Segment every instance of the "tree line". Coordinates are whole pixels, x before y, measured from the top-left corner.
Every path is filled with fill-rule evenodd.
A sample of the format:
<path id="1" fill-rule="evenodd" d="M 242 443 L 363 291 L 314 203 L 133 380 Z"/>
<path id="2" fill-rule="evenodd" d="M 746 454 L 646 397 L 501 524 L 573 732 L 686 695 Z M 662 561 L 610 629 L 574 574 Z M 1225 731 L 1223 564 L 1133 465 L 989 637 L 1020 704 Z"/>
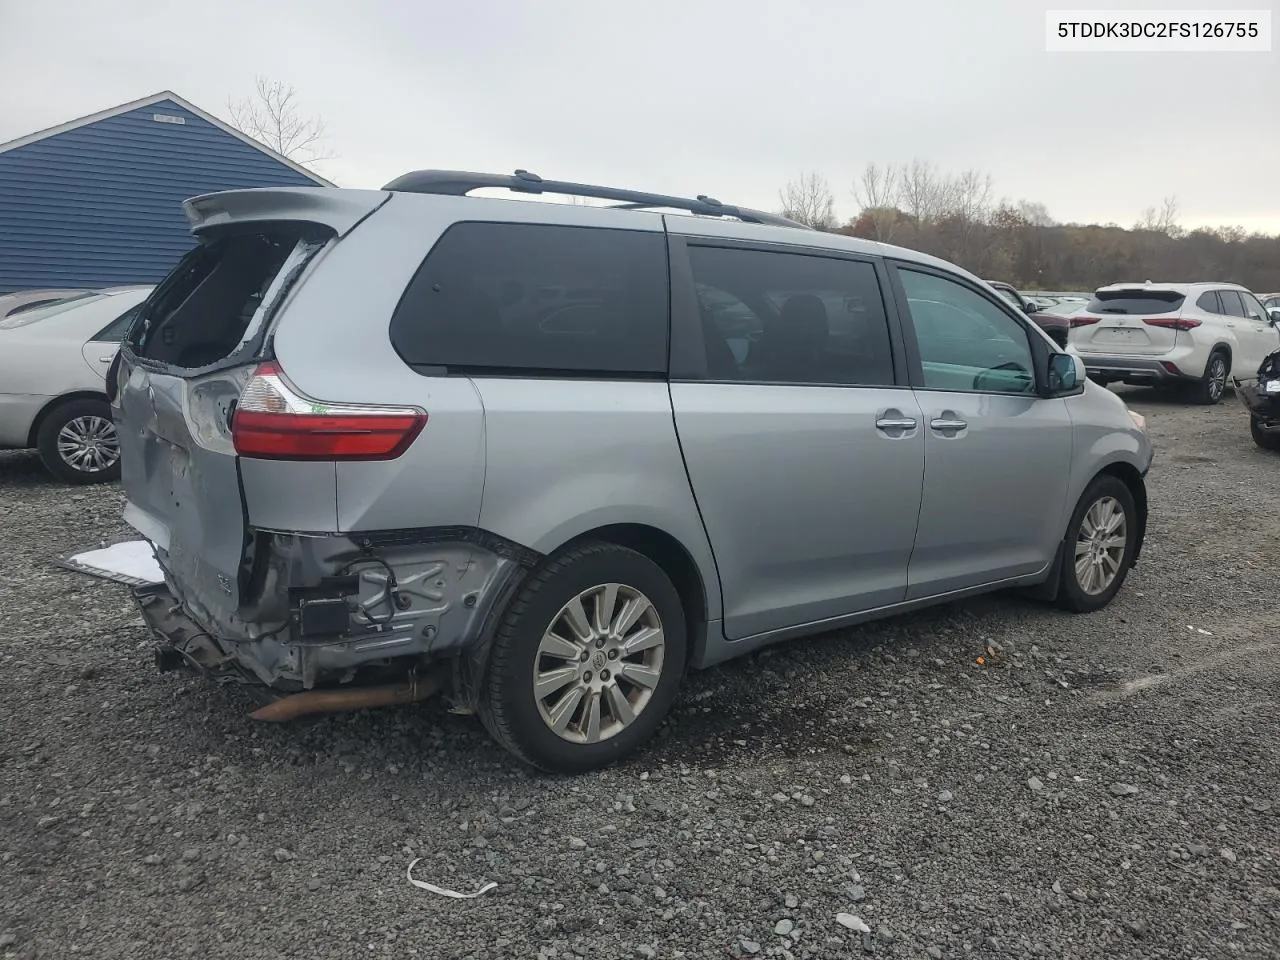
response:
<path id="1" fill-rule="evenodd" d="M 1248 232 L 1239 227 L 1183 229 L 1179 224 L 1177 198 L 1167 196 L 1160 205 L 1148 208 L 1132 227 L 1054 222 L 1043 203 L 997 199 L 991 176 L 972 170 L 950 173 L 920 159 L 899 165 L 868 164 L 851 188 L 860 212 L 842 224 L 835 215 L 835 197 L 827 180 L 815 173 L 805 173 L 785 185 L 778 194 L 783 215 L 822 230 L 895 244 L 944 258 L 986 279 L 1000 279 L 1026 289 L 1088 291 L 1116 281 L 1222 281 L 1239 283 L 1257 292 L 1280 291 L 1280 236 Z"/>

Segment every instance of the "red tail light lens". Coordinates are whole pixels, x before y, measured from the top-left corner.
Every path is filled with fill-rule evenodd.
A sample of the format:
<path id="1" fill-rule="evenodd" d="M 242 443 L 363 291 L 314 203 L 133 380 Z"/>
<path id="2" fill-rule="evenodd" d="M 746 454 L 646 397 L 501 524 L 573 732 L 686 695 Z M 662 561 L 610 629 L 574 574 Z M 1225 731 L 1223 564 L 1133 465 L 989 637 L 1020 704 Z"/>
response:
<path id="1" fill-rule="evenodd" d="M 1193 318 L 1173 317 L 1153 317 L 1142 319 L 1145 324 L 1156 327 L 1185 331 L 1193 329 L 1201 325 L 1201 321 Z"/>
<path id="2" fill-rule="evenodd" d="M 261 363 L 240 396 L 232 418 L 232 438 L 238 455 L 251 458 L 281 460 L 387 460 L 397 458 L 407 450 L 428 422 L 426 413 L 415 408 L 394 408 L 322 403 L 301 395 L 287 380 L 277 362 Z"/>
<path id="3" fill-rule="evenodd" d="M 1089 316 L 1072 316 L 1070 319 L 1070 327 L 1075 328 L 1098 324 L 1101 318 Z"/>

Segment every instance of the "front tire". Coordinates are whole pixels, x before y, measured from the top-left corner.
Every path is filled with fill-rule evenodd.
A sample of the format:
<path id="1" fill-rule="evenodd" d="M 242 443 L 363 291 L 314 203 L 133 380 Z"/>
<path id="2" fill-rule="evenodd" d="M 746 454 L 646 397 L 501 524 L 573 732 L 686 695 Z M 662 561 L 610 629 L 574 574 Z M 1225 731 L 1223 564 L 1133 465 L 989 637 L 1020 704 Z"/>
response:
<path id="1" fill-rule="evenodd" d="M 106 401 L 90 399 L 79 399 L 65 402 L 55 407 L 44 417 L 37 434 L 37 448 L 43 464 L 56 477 L 64 482 L 82 485 L 116 481 L 120 476 L 120 452 L 118 436 Z"/>
<path id="2" fill-rule="evenodd" d="M 529 764 L 549 772 L 578 773 L 600 768 L 627 755 L 652 736 L 674 703 L 685 665 L 687 641 L 684 614 L 679 594 L 664 571 L 644 554 L 614 544 L 591 541 L 552 559 L 534 574 L 512 602 L 496 634 L 478 712 L 485 726 L 499 743 Z"/>
<path id="3" fill-rule="evenodd" d="M 1206 365 L 1203 378 L 1189 388 L 1190 399 L 1199 405 L 1214 405 L 1220 402 L 1225 392 L 1227 380 L 1230 372 L 1230 363 L 1227 354 L 1221 350 L 1216 350 L 1211 355 Z"/>
<path id="4" fill-rule="evenodd" d="M 1118 477 L 1103 474 L 1093 481 L 1082 496 L 1073 514 L 1062 548 L 1058 602 L 1067 609 L 1076 612 L 1092 612 L 1109 604 L 1121 587 L 1132 564 L 1138 536 L 1137 513 L 1131 491 Z"/>
<path id="5" fill-rule="evenodd" d="M 1255 416 L 1251 416 L 1250 423 L 1250 431 L 1255 444 L 1262 449 L 1272 451 L 1280 451 L 1280 432 L 1270 432 L 1263 430 L 1260 419 Z"/>

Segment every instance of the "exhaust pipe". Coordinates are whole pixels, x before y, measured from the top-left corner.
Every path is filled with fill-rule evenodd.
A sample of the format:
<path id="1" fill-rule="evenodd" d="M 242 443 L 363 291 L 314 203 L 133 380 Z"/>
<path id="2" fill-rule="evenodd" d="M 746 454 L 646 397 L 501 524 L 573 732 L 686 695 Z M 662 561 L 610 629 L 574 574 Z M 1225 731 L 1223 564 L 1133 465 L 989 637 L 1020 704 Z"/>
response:
<path id="1" fill-rule="evenodd" d="M 250 713 L 250 718 L 261 721 L 282 722 L 312 714 L 405 704 L 425 700 L 441 690 L 444 685 L 446 675 L 444 671 L 438 671 L 402 684 L 331 690 L 311 690 L 284 696 Z"/>

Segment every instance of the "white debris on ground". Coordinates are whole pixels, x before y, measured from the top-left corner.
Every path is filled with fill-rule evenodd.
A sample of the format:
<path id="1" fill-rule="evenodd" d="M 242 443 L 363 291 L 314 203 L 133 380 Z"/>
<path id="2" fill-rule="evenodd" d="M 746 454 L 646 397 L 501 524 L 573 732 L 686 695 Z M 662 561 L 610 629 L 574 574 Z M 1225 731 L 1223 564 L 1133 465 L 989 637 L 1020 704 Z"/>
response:
<path id="1" fill-rule="evenodd" d="M 125 541 L 111 546 L 77 554 L 68 558 L 68 563 L 84 572 L 113 579 L 123 577 L 146 583 L 158 583 L 163 581 L 163 573 L 155 557 L 153 545 L 147 540 Z"/>
<path id="2" fill-rule="evenodd" d="M 412 874 L 413 867 L 422 858 L 415 858 L 408 866 L 406 873 L 407 878 L 413 886 L 441 896 L 457 899 L 475 899 L 497 887 L 497 883 L 493 881 L 486 882 L 473 893 L 464 893 L 437 886 L 422 880 L 415 879 Z"/>

